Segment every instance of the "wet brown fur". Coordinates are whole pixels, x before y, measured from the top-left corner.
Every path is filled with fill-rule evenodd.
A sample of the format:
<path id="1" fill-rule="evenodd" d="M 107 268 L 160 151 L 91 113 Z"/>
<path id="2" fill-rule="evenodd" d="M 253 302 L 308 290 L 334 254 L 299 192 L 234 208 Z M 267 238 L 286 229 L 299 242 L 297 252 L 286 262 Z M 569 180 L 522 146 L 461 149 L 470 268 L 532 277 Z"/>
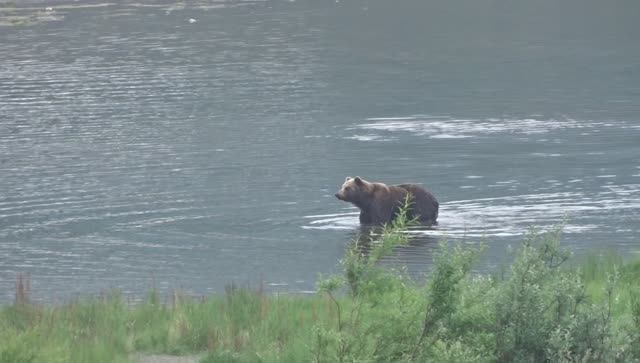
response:
<path id="1" fill-rule="evenodd" d="M 417 217 L 420 222 L 425 225 L 432 225 L 437 224 L 437 220 L 439 204 L 433 195 L 419 185 L 413 184 L 387 185 L 383 183 L 369 182 L 359 177 L 352 178 L 347 177 L 341 189 L 335 195 L 338 199 L 352 203 L 360 209 L 360 224 L 381 224 L 390 223 L 395 217 L 406 197 L 407 193 L 411 193 L 411 204 L 407 214 L 410 219 Z"/>

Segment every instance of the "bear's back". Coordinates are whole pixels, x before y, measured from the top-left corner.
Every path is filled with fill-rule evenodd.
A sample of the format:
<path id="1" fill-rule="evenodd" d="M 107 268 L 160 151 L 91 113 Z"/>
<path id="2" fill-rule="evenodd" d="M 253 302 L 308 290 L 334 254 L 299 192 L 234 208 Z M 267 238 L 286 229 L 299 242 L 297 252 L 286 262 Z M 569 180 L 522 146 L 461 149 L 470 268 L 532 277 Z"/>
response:
<path id="1" fill-rule="evenodd" d="M 432 193 L 431 193 L 421 186 L 416 184 L 400 184 L 396 186 L 403 189 L 412 195 L 412 200 L 413 204 L 410 211 L 412 212 L 412 217 L 419 216 L 420 222 L 426 225 L 430 225 L 437 224 L 437 220 L 439 208 L 439 203 Z"/>

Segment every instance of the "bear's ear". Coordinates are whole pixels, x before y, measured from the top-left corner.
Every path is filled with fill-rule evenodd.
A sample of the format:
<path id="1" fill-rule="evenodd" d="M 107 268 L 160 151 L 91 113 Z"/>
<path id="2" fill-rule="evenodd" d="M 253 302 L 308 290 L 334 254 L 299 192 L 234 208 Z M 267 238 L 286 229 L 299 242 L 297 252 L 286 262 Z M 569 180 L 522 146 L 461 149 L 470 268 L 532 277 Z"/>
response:
<path id="1" fill-rule="evenodd" d="M 354 179 L 355 183 L 358 185 L 362 185 L 364 184 L 362 179 L 358 176 L 357 175 Z"/>
<path id="2" fill-rule="evenodd" d="M 352 178 L 348 176 L 347 176 L 345 180 L 346 183 L 348 181 Z"/>

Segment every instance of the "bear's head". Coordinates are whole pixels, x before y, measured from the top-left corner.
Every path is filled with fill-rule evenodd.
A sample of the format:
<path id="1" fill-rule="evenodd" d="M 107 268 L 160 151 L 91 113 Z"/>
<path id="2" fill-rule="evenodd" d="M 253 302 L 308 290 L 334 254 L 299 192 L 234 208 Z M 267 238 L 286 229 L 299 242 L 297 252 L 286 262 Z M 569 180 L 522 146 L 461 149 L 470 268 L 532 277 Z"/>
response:
<path id="1" fill-rule="evenodd" d="M 357 205 L 361 202 L 366 195 L 370 193 L 370 183 L 357 176 L 353 178 L 347 177 L 340 190 L 334 195 L 340 200 L 353 203 Z"/>

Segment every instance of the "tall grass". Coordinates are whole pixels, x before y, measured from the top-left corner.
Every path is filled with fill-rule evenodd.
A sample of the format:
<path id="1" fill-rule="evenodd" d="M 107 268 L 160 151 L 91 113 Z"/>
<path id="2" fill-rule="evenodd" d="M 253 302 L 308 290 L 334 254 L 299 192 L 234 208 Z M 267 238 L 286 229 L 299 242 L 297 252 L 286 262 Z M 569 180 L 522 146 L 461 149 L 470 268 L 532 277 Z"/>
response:
<path id="1" fill-rule="evenodd" d="M 573 362 L 631 362 L 640 360 L 640 258 L 626 263 L 614 255 L 591 257 L 571 265 L 570 253 L 560 247 L 561 231 L 527 233 L 508 271 L 500 276 L 476 275 L 469 272 L 483 249 L 441 244 L 426 282 L 416 283 L 399 272 L 380 267 L 380 259 L 411 238 L 404 232 L 410 224 L 402 212 L 397 220 L 382 230 L 372 247 L 366 250 L 355 244 L 341 261 L 344 273 L 321 278 L 314 296 L 270 295 L 257 291 L 229 287 L 225 294 L 196 299 L 175 293 L 171 304 L 164 304 L 155 291 L 150 291 L 142 303 L 129 307 L 119 293 L 113 292 L 102 297 L 79 300 L 63 306 L 41 306 L 28 303 L 29 279 L 23 276 L 18 278 L 15 304 L 0 308 L 0 362 L 125 362 L 134 360 L 134 352 L 181 354 L 202 352 L 204 362 L 509 362 Z"/>

